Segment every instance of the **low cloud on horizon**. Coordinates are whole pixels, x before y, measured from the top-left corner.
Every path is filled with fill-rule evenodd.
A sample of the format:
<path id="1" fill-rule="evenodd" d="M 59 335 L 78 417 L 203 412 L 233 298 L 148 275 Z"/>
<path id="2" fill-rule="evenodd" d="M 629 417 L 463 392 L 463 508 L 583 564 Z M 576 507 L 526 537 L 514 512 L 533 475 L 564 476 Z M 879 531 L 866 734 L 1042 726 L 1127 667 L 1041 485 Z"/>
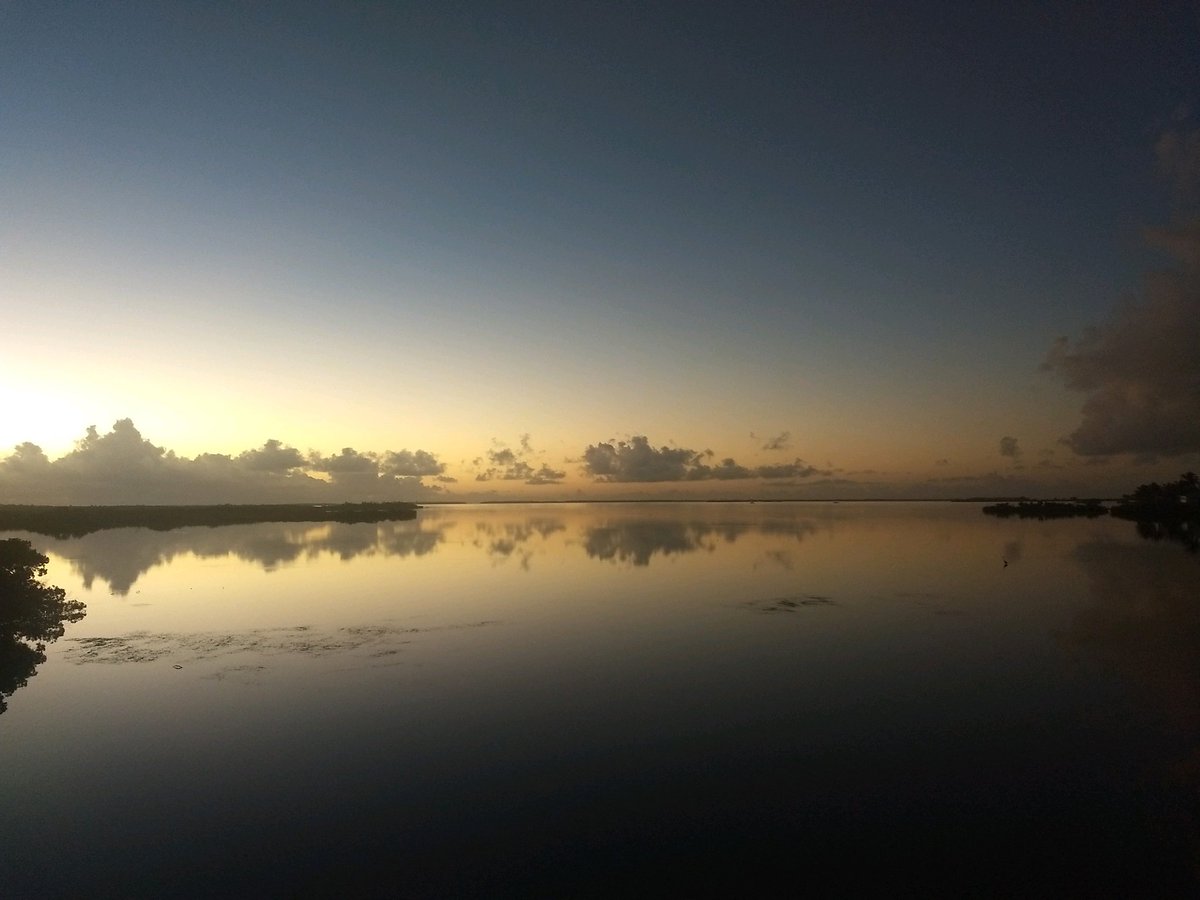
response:
<path id="1" fill-rule="evenodd" d="M 67 505 L 406 501 L 415 502 L 476 501 L 492 499 L 734 499 L 757 496 L 793 499 L 907 499 L 982 496 L 1118 496 L 1144 481 L 1176 474 L 1174 469 L 1109 464 L 1111 456 L 1076 457 L 1074 465 L 1047 464 L 1054 451 L 1042 451 L 1039 477 L 1015 477 L 1022 453 L 1015 437 L 1000 440 L 1000 454 L 1015 463 L 1008 474 L 966 472 L 947 478 L 923 477 L 916 473 L 861 470 L 845 474 L 831 465 L 821 469 L 798 458 L 786 463 L 746 465 L 708 450 L 653 445 L 645 435 L 590 444 L 572 463 L 578 466 L 578 476 L 568 480 L 567 465 L 557 468 L 523 434 L 516 448 L 494 439 L 491 448 L 474 461 L 474 479 L 450 489 L 456 480 L 435 453 L 421 449 L 373 453 L 346 446 L 336 453 L 304 452 L 275 438 L 236 454 L 202 453 L 193 458 L 182 457 L 145 439 L 130 419 L 121 419 L 105 434 L 90 426 L 72 451 L 53 461 L 35 443 L 22 443 L 0 462 L 0 503 Z"/>
<path id="2" fill-rule="evenodd" d="M 665 446 L 655 449 L 645 435 L 636 435 L 625 441 L 610 441 L 589 445 L 583 453 L 583 470 L 597 481 L 608 483 L 661 482 L 761 479 L 804 478 L 817 474 L 828 475 L 829 471 L 822 471 L 798 458 L 791 463 L 750 467 L 740 465 L 732 458 L 725 458 L 714 465 L 707 462 L 715 456 L 712 452 Z"/>
<path id="3" fill-rule="evenodd" d="M 121 419 L 103 436 L 93 425 L 72 451 L 52 462 L 37 444 L 22 443 L 0 463 L 0 498 L 9 503 L 90 504 L 172 504 L 304 502 L 382 500 L 435 500 L 445 488 L 423 482 L 426 477 L 442 480 L 445 467 L 431 452 L 402 450 L 378 455 L 347 448 L 332 456 L 306 455 L 276 439 L 236 455 L 204 453 L 190 459 L 146 441 L 130 419 Z"/>

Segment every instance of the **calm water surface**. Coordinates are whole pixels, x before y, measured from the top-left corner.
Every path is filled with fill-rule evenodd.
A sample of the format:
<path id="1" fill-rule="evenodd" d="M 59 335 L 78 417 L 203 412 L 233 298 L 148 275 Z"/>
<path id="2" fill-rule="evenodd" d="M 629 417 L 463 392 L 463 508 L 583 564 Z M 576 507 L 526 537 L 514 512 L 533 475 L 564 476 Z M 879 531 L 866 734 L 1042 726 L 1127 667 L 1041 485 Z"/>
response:
<path id="1" fill-rule="evenodd" d="M 433 506 L 410 522 L 105 531 L 70 541 L 23 534 L 52 559 L 48 579 L 88 606 L 0 716 L 0 883 L 6 896 L 286 896 L 349 893 L 397 896 L 661 894 L 668 889 L 741 894 L 930 894 L 1188 896 L 1195 890 L 1200 832 L 1200 555 L 1140 539 L 1129 523 L 1106 519 L 1039 522 L 988 519 L 972 504 L 718 504 Z"/>

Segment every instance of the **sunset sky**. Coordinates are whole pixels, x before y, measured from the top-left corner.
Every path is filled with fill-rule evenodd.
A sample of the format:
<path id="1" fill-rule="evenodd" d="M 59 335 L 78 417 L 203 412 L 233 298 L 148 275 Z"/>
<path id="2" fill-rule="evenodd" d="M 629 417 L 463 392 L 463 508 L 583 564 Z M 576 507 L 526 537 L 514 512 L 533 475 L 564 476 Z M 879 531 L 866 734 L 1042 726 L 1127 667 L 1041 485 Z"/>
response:
<path id="1" fill-rule="evenodd" d="M 291 498 L 851 497 L 1108 494 L 1200 466 L 1200 16 L 1196 4 L 756 3 L 71 3 L 11 1 L 0 5 L 0 502 L 157 502 Z"/>

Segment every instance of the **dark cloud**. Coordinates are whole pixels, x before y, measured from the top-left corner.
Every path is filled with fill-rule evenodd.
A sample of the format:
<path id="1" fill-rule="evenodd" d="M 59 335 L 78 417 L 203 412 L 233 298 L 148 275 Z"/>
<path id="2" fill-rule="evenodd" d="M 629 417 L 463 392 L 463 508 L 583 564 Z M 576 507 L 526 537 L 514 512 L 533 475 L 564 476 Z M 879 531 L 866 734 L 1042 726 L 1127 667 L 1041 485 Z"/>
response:
<path id="1" fill-rule="evenodd" d="M 769 439 L 763 444 L 762 449 L 769 451 L 780 451 L 790 449 L 791 434 L 787 431 L 784 431 L 779 434 Z"/>
<path id="2" fill-rule="evenodd" d="M 266 441 L 262 448 L 245 451 L 236 458 L 246 470 L 277 473 L 285 473 L 293 469 L 302 468 L 307 462 L 297 449 L 283 445 L 282 441 L 271 439 Z M 134 427 L 128 418 L 115 423 L 113 433 L 103 438 L 96 438 L 96 430 L 94 426 L 89 427 L 88 436 L 83 443 L 95 439 L 98 447 L 99 442 L 106 441 L 125 432 L 122 426 Z"/>
<path id="3" fill-rule="evenodd" d="M 1127 300 L 1101 325 L 1087 329 L 1075 343 L 1061 336 L 1050 349 L 1042 368 L 1060 377 L 1068 388 L 1085 395 L 1080 426 L 1063 440 L 1078 454 L 1089 457 L 1128 453 L 1148 459 L 1200 452 L 1200 205 L 1200 129 L 1166 132 L 1155 147 L 1160 171 L 1171 183 L 1177 216 L 1169 227 L 1147 229 L 1147 241 L 1176 259 L 1176 268 L 1149 276 L 1141 298 Z"/>
<path id="4" fill-rule="evenodd" d="M 1161 273 L 1148 281 L 1143 300 L 1124 304 L 1102 325 L 1088 329 L 1076 343 L 1061 336 L 1051 349 L 1042 367 L 1060 377 L 1069 389 L 1085 394 L 1081 425 L 1063 440 L 1072 450 L 1085 457 L 1129 453 L 1151 456 L 1171 456 L 1200 451 L 1200 265 L 1200 221 L 1189 228 L 1171 232 L 1180 246 L 1174 250 L 1184 264 L 1181 270 Z"/>
<path id="5" fill-rule="evenodd" d="M 383 468 L 376 455 L 347 448 L 329 458 L 313 452 L 308 458 L 275 438 L 237 455 L 206 453 L 189 460 L 144 439 L 130 419 L 121 419 L 104 435 L 91 426 L 69 454 L 51 462 L 37 445 L 24 443 L 0 463 L 0 494 L 6 502 L 60 504 L 253 503 L 366 500 L 412 500 L 432 498 L 443 488 L 422 483 L 422 475 L 440 473 L 444 467 L 427 451 L 385 453 Z"/>
<path id="6" fill-rule="evenodd" d="M 16 446 L 12 455 L 0 462 L 0 472 L 7 472 L 15 474 L 32 475 L 44 474 L 49 468 L 50 461 L 40 447 L 27 441 Z"/>
<path id="7" fill-rule="evenodd" d="M 441 476 L 446 468 L 432 453 L 424 450 L 409 451 L 405 449 L 397 452 L 388 452 L 384 454 L 379 466 L 380 473 L 387 476 L 419 478 L 429 476 Z"/>
<path id="8" fill-rule="evenodd" d="M 827 476 L 832 473 L 827 470 L 819 470 L 800 459 L 796 459 L 793 463 L 778 465 L 766 465 L 758 467 L 753 471 L 756 476 L 767 479 L 794 478 L 807 478 L 817 474 Z"/>
<path id="9" fill-rule="evenodd" d="M 373 454 L 362 454 L 352 448 L 344 448 L 339 454 L 328 457 L 323 457 L 318 454 L 312 454 L 310 458 L 310 465 L 313 470 L 325 472 L 331 474 L 354 474 L 367 473 L 375 476 L 378 470 L 378 463 Z"/>
<path id="10" fill-rule="evenodd" d="M 689 471 L 701 464 L 702 455 L 690 449 L 664 447 L 656 449 L 651 447 L 646 436 L 634 436 L 628 441 L 603 442 L 588 446 L 583 453 L 584 470 L 598 481 L 613 482 L 644 482 L 681 481 L 686 479 Z"/>
<path id="11" fill-rule="evenodd" d="M 566 476 L 566 471 L 552 469 L 548 464 L 543 464 L 525 483 L 532 485 L 544 485 L 557 484 L 561 483 Z"/>
<path id="12" fill-rule="evenodd" d="M 705 461 L 715 456 L 711 450 L 699 451 L 683 448 L 663 447 L 653 448 L 645 436 L 635 436 L 626 441 L 610 441 L 587 446 L 583 454 L 584 471 L 597 481 L 617 483 L 755 479 L 806 478 L 814 474 L 826 474 L 798 459 L 789 464 L 767 465 L 751 468 L 739 464 L 732 458 L 726 458 L 714 466 Z"/>
<path id="13" fill-rule="evenodd" d="M 1007 457 L 1015 460 L 1020 458 L 1022 454 L 1017 438 L 1006 436 L 1000 439 L 999 444 L 999 452 L 1001 456 Z"/>
<path id="14" fill-rule="evenodd" d="M 486 452 L 487 467 L 476 475 L 476 480 L 483 482 L 496 480 L 505 481 L 519 481 L 529 485 L 538 486 L 559 484 L 566 476 L 565 471 L 559 471 L 542 462 L 537 468 L 525 457 L 534 456 L 536 452 L 531 444 L 531 435 L 525 432 L 519 439 L 520 451 L 514 451 L 493 438 L 493 443 L 500 445 Z M 485 458 L 479 457 L 473 461 L 477 467 L 483 466 Z"/>
<path id="15" fill-rule="evenodd" d="M 709 466 L 705 464 L 699 464 L 690 469 L 687 474 L 688 480 L 706 480 L 710 479 L 723 480 L 734 480 L 754 477 L 754 473 L 749 469 L 736 463 L 733 458 L 725 458 L 717 466 Z"/>

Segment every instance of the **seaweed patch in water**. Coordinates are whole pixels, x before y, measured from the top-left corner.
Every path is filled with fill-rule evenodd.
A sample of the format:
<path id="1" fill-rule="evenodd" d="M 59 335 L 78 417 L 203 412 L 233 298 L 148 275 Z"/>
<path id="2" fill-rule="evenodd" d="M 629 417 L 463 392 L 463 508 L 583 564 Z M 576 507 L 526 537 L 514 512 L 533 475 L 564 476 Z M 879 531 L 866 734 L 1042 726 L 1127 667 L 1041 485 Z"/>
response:
<path id="1" fill-rule="evenodd" d="M 798 594 L 755 601 L 750 601 L 746 605 L 763 613 L 794 612 L 805 607 L 832 606 L 837 605 L 830 596 L 806 594 Z"/>
<path id="2" fill-rule="evenodd" d="M 181 658 L 195 662 L 248 653 L 264 656 L 322 656 L 366 650 L 370 656 L 395 655 L 402 644 L 411 643 L 411 635 L 435 631 L 464 629 L 496 624 L 494 619 L 476 622 L 423 627 L 379 625 L 352 626 L 320 631 L 307 625 L 255 630 L 237 633 L 164 633 L 134 632 L 119 636 L 103 636 L 76 638 L 68 642 L 74 645 L 64 653 L 66 659 L 76 664 L 113 664 L 153 662 L 166 658 Z"/>

